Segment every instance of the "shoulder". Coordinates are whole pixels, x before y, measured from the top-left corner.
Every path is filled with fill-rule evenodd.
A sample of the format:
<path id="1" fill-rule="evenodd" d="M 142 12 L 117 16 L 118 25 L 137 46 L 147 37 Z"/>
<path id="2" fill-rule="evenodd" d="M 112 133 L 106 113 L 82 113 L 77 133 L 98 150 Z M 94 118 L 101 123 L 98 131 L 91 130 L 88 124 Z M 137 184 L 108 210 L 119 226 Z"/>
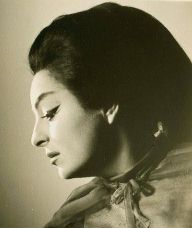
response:
<path id="1" fill-rule="evenodd" d="M 183 145 L 173 150 L 168 153 L 166 157 L 162 160 L 158 166 L 151 174 L 149 178 L 150 181 L 156 180 L 177 178 L 188 178 L 192 177 L 192 145 Z"/>
<path id="2" fill-rule="evenodd" d="M 149 197 L 143 197 L 140 205 L 144 212 L 146 216 L 150 218 L 153 225 L 155 225 L 151 227 L 191 227 L 188 225 L 192 222 L 191 218 L 192 210 L 192 199 L 191 195 L 192 189 L 192 147 L 185 147 L 181 148 L 178 148 L 169 152 L 167 156 L 151 174 L 149 178 L 149 183 L 155 188 L 154 194 Z"/>

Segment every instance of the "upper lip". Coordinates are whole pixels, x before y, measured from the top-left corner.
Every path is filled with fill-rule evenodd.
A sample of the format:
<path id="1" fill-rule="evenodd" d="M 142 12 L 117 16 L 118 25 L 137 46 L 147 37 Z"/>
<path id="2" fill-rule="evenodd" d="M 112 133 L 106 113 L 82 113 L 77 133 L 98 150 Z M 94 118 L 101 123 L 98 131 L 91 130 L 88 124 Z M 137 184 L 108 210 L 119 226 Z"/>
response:
<path id="1" fill-rule="evenodd" d="M 48 152 L 46 153 L 49 158 L 52 158 L 60 154 L 59 152 L 54 151 L 52 152 Z"/>

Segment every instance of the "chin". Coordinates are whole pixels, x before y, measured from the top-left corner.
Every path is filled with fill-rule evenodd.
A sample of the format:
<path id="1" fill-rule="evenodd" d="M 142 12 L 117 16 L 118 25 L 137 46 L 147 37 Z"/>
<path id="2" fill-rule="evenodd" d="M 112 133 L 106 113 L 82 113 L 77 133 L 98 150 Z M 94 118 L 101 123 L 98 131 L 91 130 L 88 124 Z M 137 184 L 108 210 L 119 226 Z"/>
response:
<path id="1" fill-rule="evenodd" d="M 70 174 L 70 172 L 68 172 L 64 169 L 61 167 L 57 167 L 59 177 L 63 179 L 68 179 L 72 178 Z"/>
<path id="2" fill-rule="evenodd" d="M 82 176 L 77 175 L 77 173 L 72 171 L 68 171 L 65 169 L 61 167 L 57 167 L 59 177 L 63 179 L 67 179 L 78 178 Z"/>
<path id="3" fill-rule="evenodd" d="M 57 167 L 59 177 L 63 179 L 81 178 L 90 177 L 90 175 L 88 175 L 87 173 L 82 170 L 81 169 L 81 168 L 73 170 L 71 169 L 72 170 L 68 170 L 65 168 L 61 167 Z M 94 175 L 91 175 L 91 177 L 92 176 Z"/>

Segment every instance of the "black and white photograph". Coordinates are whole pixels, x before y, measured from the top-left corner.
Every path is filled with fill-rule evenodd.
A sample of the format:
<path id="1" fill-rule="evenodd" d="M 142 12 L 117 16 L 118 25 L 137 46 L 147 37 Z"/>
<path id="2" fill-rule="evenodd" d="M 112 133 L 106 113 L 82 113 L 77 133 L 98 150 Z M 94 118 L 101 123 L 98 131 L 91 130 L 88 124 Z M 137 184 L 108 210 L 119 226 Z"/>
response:
<path id="1" fill-rule="evenodd" d="M 1 113 L 0 140 L 1 147 L 0 160 L 0 228 L 192 228 L 192 55 L 192 1 L 126 0 L 0 0 L 1 73 L 0 90 Z"/>

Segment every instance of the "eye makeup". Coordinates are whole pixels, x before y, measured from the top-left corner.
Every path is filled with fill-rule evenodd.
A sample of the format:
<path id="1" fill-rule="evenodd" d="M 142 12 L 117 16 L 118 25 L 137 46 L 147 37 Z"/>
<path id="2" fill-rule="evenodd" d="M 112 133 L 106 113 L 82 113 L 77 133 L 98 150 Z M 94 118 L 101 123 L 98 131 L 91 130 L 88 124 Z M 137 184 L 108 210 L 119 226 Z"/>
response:
<path id="1" fill-rule="evenodd" d="M 57 113 L 60 106 L 59 104 L 58 106 L 57 106 L 52 109 L 48 111 L 47 111 L 45 115 L 40 118 L 44 119 L 45 118 L 49 120 L 50 122 L 52 120 Z"/>

